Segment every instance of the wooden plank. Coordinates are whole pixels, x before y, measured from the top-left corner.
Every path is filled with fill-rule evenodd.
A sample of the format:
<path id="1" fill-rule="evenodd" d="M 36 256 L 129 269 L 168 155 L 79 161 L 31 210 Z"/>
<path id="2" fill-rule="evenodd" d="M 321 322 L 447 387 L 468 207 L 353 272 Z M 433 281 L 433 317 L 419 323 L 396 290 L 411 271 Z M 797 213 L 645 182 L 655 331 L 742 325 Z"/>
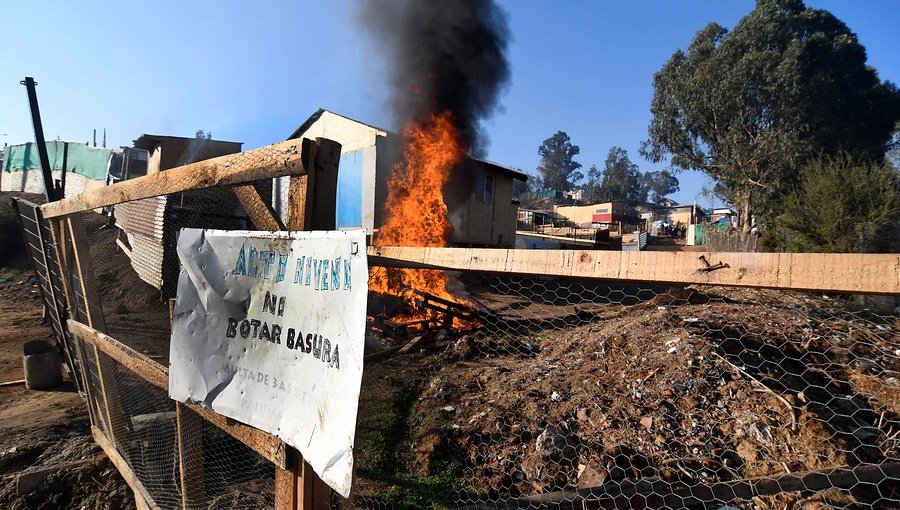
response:
<path id="1" fill-rule="evenodd" d="M 298 468 L 299 474 L 297 499 L 298 503 L 298 510 L 328 510 L 330 506 L 332 490 L 325 482 L 321 480 L 308 463 L 301 459 L 297 460 L 301 464 Z"/>
<path id="2" fill-rule="evenodd" d="M 73 302 L 71 296 L 68 279 L 64 277 L 65 272 L 69 270 L 67 243 L 66 226 L 67 222 L 60 220 L 48 220 L 50 223 L 51 231 L 59 269 L 61 273 L 60 278 L 63 288 L 63 293 L 65 297 L 67 309 L 73 310 Z"/>
<path id="3" fill-rule="evenodd" d="M 73 253 L 74 270 L 78 276 L 84 301 L 83 305 L 88 326 L 96 330 L 105 330 L 106 326 L 98 291 L 95 284 L 88 244 L 82 221 L 78 214 L 65 218 Z M 115 363 L 101 353 L 95 344 L 94 350 L 100 389 L 106 407 L 100 410 L 104 414 L 111 439 L 124 441 L 127 436 L 126 416 L 121 401 L 121 392 L 118 386 Z"/>
<path id="4" fill-rule="evenodd" d="M 293 231 L 300 231 L 304 230 L 305 225 L 309 224 L 306 217 L 306 204 L 308 200 L 307 196 L 309 189 L 309 175 L 303 175 L 301 176 L 293 176 L 290 178 L 288 195 L 288 222 L 287 229 Z"/>
<path id="5" fill-rule="evenodd" d="M 274 496 L 275 510 L 297 510 L 298 486 L 299 477 L 296 468 L 296 461 L 286 469 L 276 468 L 275 481 L 275 492 Z"/>
<path id="6" fill-rule="evenodd" d="M 304 174 L 305 169 L 302 163 L 302 140 L 290 140 L 241 153 L 226 155 L 182 166 L 86 191 L 78 195 L 42 205 L 45 218 L 56 217 L 126 202 L 163 195 L 224 185 L 230 185 L 283 176 Z"/>
<path id="7" fill-rule="evenodd" d="M 286 446 L 280 439 L 273 435 L 248 425 L 238 422 L 195 404 L 185 404 L 188 408 L 197 413 L 200 417 L 228 434 L 253 450 L 261 456 L 274 464 L 278 468 L 284 468 L 287 464 Z"/>
<path id="8" fill-rule="evenodd" d="M 317 157 L 318 147 L 317 143 L 308 139 L 303 139 L 303 145 L 304 167 L 309 169 L 306 174 L 291 177 L 289 182 L 288 199 L 288 230 L 295 231 L 307 230 L 312 223 L 312 208 L 308 206 L 314 202 L 315 177 L 317 173 L 315 169 L 315 162 Z"/>
<path id="9" fill-rule="evenodd" d="M 99 445 L 134 493 L 137 508 L 142 509 L 155 510 L 159 508 L 125 459 L 119 453 L 115 447 L 114 443 L 96 426 L 92 426 L 91 430 L 95 442 Z"/>
<path id="10" fill-rule="evenodd" d="M 168 372 L 167 368 L 115 339 L 84 324 L 71 319 L 67 323 L 69 330 L 73 335 L 102 352 L 110 358 L 138 375 L 143 379 L 153 385 L 168 391 Z"/>
<path id="11" fill-rule="evenodd" d="M 531 250 L 451 248 L 369 247 L 369 266 L 425 268 L 547 276 L 587 278 L 603 280 L 734 286 L 812 291 L 857 293 L 892 295 L 900 294 L 900 254 L 741 253 L 721 252 L 616 252 L 585 250 Z M 699 258 L 702 254 L 711 264 L 724 263 L 729 267 L 704 272 L 705 265 Z"/>
<path id="12" fill-rule="evenodd" d="M 95 343 L 93 347 L 95 359 L 97 363 L 97 369 L 100 391 L 103 396 L 104 408 L 100 410 L 104 415 L 108 433 L 114 441 L 118 437 L 120 441 L 125 441 L 127 437 L 127 430 L 124 421 L 125 414 L 122 410 L 119 395 L 115 365 L 108 360 L 99 350 Z"/>
<path id="13" fill-rule="evenodd" d="M 176 402 L 176 420 L 179 460 L 179 470 L 182 498 L 182 509 L 187 510 L 194 508 L 206 508 L 207 504 L 205 492 L 205 483 L 202 422 L 196 414 L 189 410 L 182 403 Z"/>
<path id="14" fill-rule="evenodd" d="M 255 186 L 251 183 L 234 185 L 232 189 L 248 215 L 257 230 L 276 231 L 285 230 L 285 227 L 275 213 L 271 206 L 263 200 Z"/>
<path id="15" fill-rule="evenodd" d="M 70 244 L 67 240 L 67 222 L 61 219 L 48 220 L 53 240 L 53 246 L 56 254 L 57 268 L 60 274 L 58 278 L 62 286 L 62 293 L 65 298 L 65 304 L 68 316 L 71 316 L 74 310 L 75 296 L 68 277 L 70 268 L 69 259 Z M 78 341 L 66 336 L 66 345 L 70 358 L 72 375 L 80 394 L 88 403 L 90 423 L 95 424 L 95 418 L 90 400 L 91 396 L 88 392 L 88 384 L 87 379 L 84 375 L 83 356 L 77 345 L 69 345 Z M 74 354 L 75 358 L 71 359 Z"/>
<path id="16" fill-rule="evenodd" d="M 94 426 L 99 426 L 99 417 L 97 413 L 96 399 L 93 393 L 93 388 L 90 379 L 90 375 L 86 367 L 85 355 L 79 340 L 73 336 L 72 341 L 74 342 L 76 352 L 79 362 L 78 364 L 80 368 L 89 415 L 90 422 Z"/>
<path id="17" fill-rule="evenodd" d="M 94 347 L 133 372 L 149 383 L 168 392 L 168 368 L 125 345 L 111 337 L 73 320 L 68 320 L 68 326 L 71 333 Z M 202 418 L 219 428 L 258 453 L 278 467 L 287 467 L 287 456 L 285 444 L 275 436 L 245 424 L 230 419 L 195 404 L 184 404 Z"/>

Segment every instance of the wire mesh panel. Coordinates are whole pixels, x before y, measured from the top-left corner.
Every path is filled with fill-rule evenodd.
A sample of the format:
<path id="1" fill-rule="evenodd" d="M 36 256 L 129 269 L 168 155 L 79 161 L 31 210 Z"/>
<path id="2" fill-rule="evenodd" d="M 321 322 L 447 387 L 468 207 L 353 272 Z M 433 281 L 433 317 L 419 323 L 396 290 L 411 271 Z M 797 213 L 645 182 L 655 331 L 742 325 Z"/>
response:
<path id="1" fill-rule="evenodd" d="M 64 324 L 67 317 L 65 292 L 56 247 L 56 237 L 51 229 L 51 223 L 44 219 L 37 204 L 20 199 L 14 201 L 18 216 L 21 233 L 34 269 L 43 300 L 46 316 L 57 340 L 62 357 L 66 362 L 76 387 L 81 391 L 82 385 L 79 375 L 80 371 L 72 342 L 68 336 Z"/>
<path id="2" fill-rule="evenodd" d="M 274 465 L 231 436 L 170 399 L 167 391 L 88 344 L 83 342 L 84 358 L 98 417 L 96 425 L 108 437 L 158 508 L 272 508 L 274 504 Z M 163 291 L 162 273 L 178 266 L 173 247 L 160 240 L 160 250 L 172 250 L 171 255 L 129 246 L 129 237 L 109 211 L 70 214 L 64 221 L 70 220 L 81 230 L 77 238 L 83 250 L 80 269 L 72 251 L 66 273 L 72 288 L 74 319 L 110 336 L 144 359 L 167 365 L 170 336 L 170 300 Z M 179 225 L 224 227 L 222 215 L 210 225 L 206 220 L 211 213 L 206 195 L 195 193 L 177 201 Z M 138 270 L 153 256 L 159 257 L 153 262 L 161 274 L 159 286 L 145 280 Z M 233 211 L 235 220 L 234 229 L 247 227 L 246 217 Z M 94 292 L 84 292 L 86 281 Z M 230 190 L 210 190 L 219 194 Z M 192 216 L 187 211 L 201 211 Z"/>
<path id="3" fill-rule="evenodd" d="M 200 508 L 214 510 L 224 510 L 241 508 L 256 509 L 274 508 L 275 502 L 274 488 L 275 468 L 273 464 L 260 456 L 243 444 L 206 421 L 199 420 L 194 423 L 200 426 L 203 444 L 203 469 L 206 492 L 205 500 L 200 504 L 187 505 L 191 508 Z"/>
<path id="4" fill-rule="evenodd" d="M 358 428 L 356 503 L 361 509 L 430 506 L 486 508 L 672 508 L 687 506 L 731 505 L 740 508 L 826 507 L 891 508 L 900 504 L 900 383 L 900 320 L 890 307 L 880 312 L 866 308 L 851 297 L 703 286 L 669 287 L 555 278 L 462 274 L 450 285 L 461 304 L 477 312 L 475 322 L 420 331 L 412 353 L 366 367 Z M 393 338 L 384 330 L 371 334 L 369 344 L 390 348 L 393 342 L 409 343 L 408 337 Z M 381 297 L 369 304 L 374 324 L 385 306 Z M 850 469 L 825 475 L 826 470 L 840 467 Z"/>
<path id="5" fill-rule="evenodd" d="M 876 308 L 856 297 L 735 288 L 618 283 L 584 279 L 477 273 L 420 273 L 421 278 L 395 279 L 380 267 L 371 269 L 380 293 L 370 293 L 366 356 L 354 451 L 356 474 L 351 501 L 331 497 L 333 507 L 384 508 L 896 508 L 900 503 L 900 321 L 893 303 Z M 73 244 L 63 250 L 61 280 L 67 289 L 72 317 L 122 343 L 128 358 L 151 364 L 160 380 L 169 355 L 173 277 L 179 270 L 174 244 L 180 227 L 248 228 L 250 216 L 226 187 L 139 200 L 64 217 Z M 234 431 L 193 408 L 168 399 L 166 384 L 86 341 L 80 345 L 97 425 L 159 508 L 267 508 L 275 506 L 275 466 L 225 430 Z M 240 157 L 275 164 L 285 155 L 276 151 Z M 410 289 L 395 282 L 427 282 Z"/>
<path id="6" fill-rule="evenodd" d="M 116 403 L 109 402 L 112 422 L 123 422 L 113 427 L 112 434 L 116 447 L 160 508 L 178 508 L 182 506 L 176 430 L 175 403 L 168 398 L 167 392 L 149 383 L 131 371 L 118 364 L 112 364 L 115 368 L 112 374 L 103 373 L 108 392 L 116 392 Z M 116 417 L 117 407 L 121 415 Z M 108 400 L 114 399 L 107 393 Z M 108 381 L 110 374 L 113 381 Z"/>

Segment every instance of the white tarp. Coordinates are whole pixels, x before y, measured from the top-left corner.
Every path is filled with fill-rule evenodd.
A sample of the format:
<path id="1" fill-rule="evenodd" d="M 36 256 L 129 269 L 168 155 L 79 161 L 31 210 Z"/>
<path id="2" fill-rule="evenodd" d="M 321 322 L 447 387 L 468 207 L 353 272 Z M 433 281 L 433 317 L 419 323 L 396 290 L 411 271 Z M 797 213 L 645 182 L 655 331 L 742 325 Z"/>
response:
<path id="1" fill-rule="evenodd" d="M 351 487 L 354 436 L 363 364 L 367 282 L 367 267 L 364 230 L 280 233 L 183 229 L 176 249 L 182 266 L 178 284 L 171 335 L 169 393 L 177 401 L 198 403 L 216 412 L 277 435 L 300 452 L 321 479 L 346 498 Z"/>

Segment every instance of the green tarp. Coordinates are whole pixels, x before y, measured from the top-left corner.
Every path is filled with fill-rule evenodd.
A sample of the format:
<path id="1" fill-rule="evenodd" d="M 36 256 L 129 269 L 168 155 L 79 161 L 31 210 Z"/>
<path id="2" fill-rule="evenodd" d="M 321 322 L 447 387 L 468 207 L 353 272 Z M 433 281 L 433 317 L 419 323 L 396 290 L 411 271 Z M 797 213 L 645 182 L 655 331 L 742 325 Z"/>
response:
<path id="1" fill-rule="evenodd" d="M 105 181 L 112 150 L 89 147 L 84 144 L 58 141 L 46 142 L 49 161 L 52 171 L 61 171 L 63 167 L 64 146 L 68 144 L 67 165 L 67 171 L 75 173 L 91 179 Z M 14 172 L 26 170 L 40 170 L 41 166 L 35 142 L 20 145 L 8 146 L 4 149 L 3 172 Z"/>

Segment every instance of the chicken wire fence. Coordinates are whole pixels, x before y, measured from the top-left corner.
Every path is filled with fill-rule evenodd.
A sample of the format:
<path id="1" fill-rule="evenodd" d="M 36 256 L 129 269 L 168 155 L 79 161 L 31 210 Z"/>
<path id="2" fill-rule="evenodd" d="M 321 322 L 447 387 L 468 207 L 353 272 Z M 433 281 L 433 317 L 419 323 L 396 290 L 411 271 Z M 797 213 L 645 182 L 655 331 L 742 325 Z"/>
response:
<path id="1" fill-rule="evenodd" d="M 268 508 L 274 506 L 274 466 L 237 440 L 201 419 L 188 409 L 176 409 L 176 403 L 169 398 L 166 391 L 151 384 L 134 372 L 113 361 L 103 352 L 97 353 L 82 340 L 78 340 L 91 388 L 88 404 L 92 411 L 95 424 L 113 443 L 116 450 L 128 465 L 158 508 L 199 508 L 208 509 L 245 508 Z M 194 494 L 183 494 L 181 478 L 183 474 L 180 462 L 184 464 L 184 472 L 195 478 L 202 472 L 200 487 L 193 487 Z M 180 459 L 178 431 L 180 425 L 182 438 L 189 438 L 191 445 L 185 445 Z M 176 422 L 176 412 L 191 414 L 188 418 Z"/>
<path id="2" fill-rule="evenodd" d="M 369 343 L 416 345 L 406 354 L 368 365 L 363 381 L 356 451 L 356 502 L 358 508 L 439 507 L 456 508 L 846 508 L 896 508 L 900 501 L 900 340 L 900 323 L 892 300 L 741 288 L 610 283 L 586 280 L 456 272 L 448 287 L 477 318 L 469 323 L 451 323 L 436 316 L 432 331 L 415 330 L 391 339 L 392 329 L 370 334 Z M 375 324 L 384 304 L 369 308 Z"/>
<path id="3" fill-rule="evenodd" d="M 93 424 L 112 444 L 157 508 L 229 509 L 234 508 L 274 508 L 275 466 L 249 447 L 170 399 L 166 390 L 75 335 L 70 341 L 74 343 L 83 367 L 87 388 L 85 393 Z M 174 249 L 175 237 L 169 237 L 169 230 L 185 226 L 209 225 L 213 228 L 248 228 L 246 216 L 223 214 L 220 209 L 209 208 L 210 196 L 225 195 L 226 188 L 209 191 L 198 199 L 171 196 L 164 199 L 177 201 L 174 209 L 167 209 L 174 225 L 156 225 L 159 236 L 146 236 L 160 247 L 157 259 L 152 249 L 136 248 L 128 243 L 133 240 L 113 211 L 75 213 L 63 219 L 48 222 L 58 234 L 54 254 L 60 258 L 64 282 L 70 296 L 69 318 L 90 325 L 140 354 L 143 358 L 164 366 L 168 365 L 170 322 L 167 278 L 177 277 L 177 260 L 164 250 Z M 149 199 L 154 207 L 167 200 Z M 149 204 L 137 202 L 137 211 Z M 72 240 L 82 245 L 78 250 Z M 176 273 L 169 273 L 174 263 Z"/>
<path id="4" fill-rule="evenodd" d="M 613 283 L 574 279 L 453 272 L 447 290 L 457 304 L 448 307 L 439 297 L 418 293 L 419 309 L 392 296 L 370 295 L 366 356 L 356 436 L 354 489 L 349 501 L 332 498 L 334 508 L 717 508 L 728 505 L 739 508 L 891 508 L 900 505 L 898 455 L 900 444 L 900 320 L 891 305 L 876 307 L 856 297 L 736 288 Z M 177 424 L 178 409 L 166 392 L 80 340 L 95 420 L 160 508 L 273 508 L 275 465 L 203 419 L 185 419 L 181 437 L 194 437 L 180 466 Z M 103 319 L 102 331 L 150 359 L 167 366 L 171 317 L 169 309 L 179 265 L 173 249 L 180 227 L 252 229 L 245 213 L 227 187 L 119 204 L 110 210 L 69 215 L 82 230 L 88 259 L 79 261 L 89 275 Z M 79 260 L 71 244 L 60 243 L 64 279 L 71 296 L 70 317 L 88 325 L 89 290 L 74 267 Z M 182 494 L 186 475 L 192 493 Z"/>

